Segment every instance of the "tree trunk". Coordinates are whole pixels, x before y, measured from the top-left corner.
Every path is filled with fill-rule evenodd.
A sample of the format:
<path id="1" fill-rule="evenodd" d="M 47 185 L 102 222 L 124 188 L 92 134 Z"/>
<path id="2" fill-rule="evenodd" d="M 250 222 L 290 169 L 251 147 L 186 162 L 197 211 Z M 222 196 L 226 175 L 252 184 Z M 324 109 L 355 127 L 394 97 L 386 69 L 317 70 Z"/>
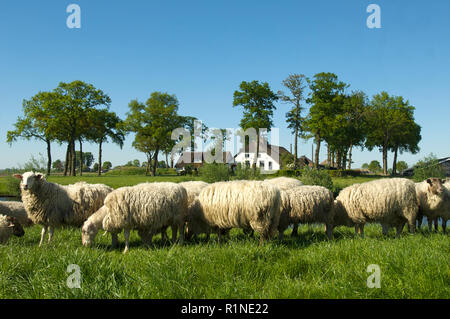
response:
<path id="1" fill-rule="evenodd" d="M 145 175 L 148 176 L 148 175 L 150 171 L 152 161 L 152 157 L 151 154 L 147 154 L 147 162 Z"/>
<path id="2" fill-rule="evenodd" d="M 159 150 L 160 149 L 156 148 L 154 155 L 153 165 L 151 174 L 153 175 L 151 176 L 156 176 L 156 172 L 158 161 L 158 156 Z"/>
<path id="3" fill-rule="evenodd" d="M 320 145 L 321 144 L 320 137 L 320 132 L 316 134 L 316 148 L 315 152 L 314 167 L 317 169 L 319 167 L 319 163 Z"/>
<path id="4" fill-rule="evenodd" d="M 170 167 L 173 168 L 174 168 L 174 157 L 173 152 L 169 153 L 171 154 L 171 163 Z"/>
<path id="5" fill-rule="evenodd" d="M 72 159 L 72 165 L 71 170 L 72 168 L 72 175 L 70 176 L 76 176 L 76 155 L 75 144 L 75 140 L 73 140 L 72 143 L 72 156 L 71 161 Z"/>
<path id="6" fill-rule="evenodd" d="M 341 152 L 339 151 L 337 151 L 336 157 L 337 169 L 341 169 L 341 163 L 342 165 L 341 156 Z"/>
<path id="7" fill-rule="evenodd" d="M 80 138 L 79 142 L 80 146 L 80 176 L 82 176 L 83 172 L 83 157 L 82 142 Z"/>
<path id="8" fill-rule="evenodd" d="M 331 166 L 331 154 L 329 145 L 327 143 L 327 163 L 330 168 Z"/>
<path id="9" fill-rule="evenodd" d="M 169 167 L 168 152 L 165 152 L 166 164 L 166 168 L 170 168 Z"/>
<path id="10" fill-rule="evenodd" d="M 69 170 L 70 154 L 70 142 L 67 147 L 66 155 L 66 159 L 64 165 L 64 176 L 67 176 L 68 168 Z"/>
<path id="11" fill-rule="evenodd" d="M 347 155 L 348 151 L 346 149 L 343 153 L 342 160 L 342 164 L 341 168 L 344 170 L 346 169 L 347 163 Z"/>
<path id="12" fill-rule="evenodd" d="M 332 151 L 331 154 L 331 158 L 332 156 L 331 161 L 331 165 L 334 169 L 335 165 L 335 159 L 336 155 L 335 151 Z"/>
<path id="13" fill-rule="evenodd" d="M 396 147 L 394 151 L 394 157 L 392 169 L 392 174 L 395 175 L 397 174 L 396 169 L 397 160 L 398 152 L 398 147 Z"/>
<path id="14" fill-rule="evenodd" d="M 352 149 L 353 145 L 351 143 L 350 146 L 348 156 L 348 169 L 351 170 L 352 160 Z"/>
<path id="15" fill-rule="evenodd" d="M 98 167 L 98 176 L 101 176 L 102 172 L 102 140 L 100 140 L 99 145 L 99 150 Z"/>
<path id="16" fill-rule="evenodd" d="M 260 140 L 259 135 L 259 129 L 257 129 L 257 134 L 256 138 L 257 138 L 255 158 L 254 157 L 253 168 L 254 173 L 256 173 L 257 161 L 258 160 L 259 148 L 260 145 L 259 144 Z"/>
<path id="17" fill-rule="evenodd" d="M 47 145 L 47 154 L 48 158 L 47 169 L 47 175 L 49 176 L 51 173 L 51 166 L 52 162 L 51 153 L 51 144 L 50 140 L 48 140 L 46 141 Z"/>
<path id="18" fill-rule="evenodd" d="M 388 170 L 387 167 L 387 147 L 385 146 L 383 146 L 383 174 L 386 175 L 387 175 L 388 172 L 386 171 Z"/>
<path id="19" fill-rule="evenodd" d="M 298 128 L 296 127 L 294 135 L 294 165 L 294 169 L 298 169 Z"/>

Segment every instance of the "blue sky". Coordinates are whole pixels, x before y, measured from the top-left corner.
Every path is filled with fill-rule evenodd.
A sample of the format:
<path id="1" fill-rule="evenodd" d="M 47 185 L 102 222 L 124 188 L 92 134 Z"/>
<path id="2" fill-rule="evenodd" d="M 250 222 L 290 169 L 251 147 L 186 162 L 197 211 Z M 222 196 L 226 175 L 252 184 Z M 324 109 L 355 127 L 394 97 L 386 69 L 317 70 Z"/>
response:
<path id="1" fill-rule="evenodd" d="M 100 88 L 112 98 L 111 110 L 124 117 L 130 99 L 146 100 L 152 91 L 164 91 L 176 95 L 180 102 L 180 114 L 199 117 L 209 127 L 238 127 L 243 110 L 232 107 L 233 93 L 242 81 L 260 80 L 268 82 L 274 91 L 282 89 L 281 82 L 291 73 L 302 73 L 310 77 L 319 72 L 334 72 L 343 81 L 371 96 L 383 90 L 407 98 L 416 108 L 415 119 L 422 127 L 421 152 L 416 155 L 404 154 L 399 157 L 411 164 L 432 152 L 439 157 L 450 156 L 450 34 L 450 1 L 323 1 L 249 1 L 139 1 L 59 0 L 37 1 L 7 0 L 0 4 L 0 168 L 15 166 L 28 160 L 32 154 L 45 153 L 45 145 L 39 142 L 19 142 L 10 147 L 6 142 L 6 134 L 21 113 L 22 101 L 42 90 L 52 90 L 61 81 L 83 80 Z M 129 135 L 123 150 L 114 145 L 104 145 L 104 159 L 119 165 L 137 157 L 141 161 L 146 158 L 131 147 L 133 137 Z M 285 122 L 286 105 L 279 103 L 274 116 L 275 126 L 280 128 L 280 143 L 288 149 L 293 140 Z M 75 2 L 81 7 L 82 29 L 68 29 L 66 25 L 66 6 Z M 381 29 L 368 29 L 366 8 L 371 2 L 381 6 Z M 355 168 L 374 159 L 381 161 L 381 153 L 357 150 L 354 154 Z M 311 157 L 311 141 L 301 141 L 300 153 Z M 65 148 L 53 144 L 53 157 L 63 159 Z M 85 145 L 83 150 L 93 152 L 97 159 L 97 145 Z M 326 158 L 324 147 L 320 160 Z"/>

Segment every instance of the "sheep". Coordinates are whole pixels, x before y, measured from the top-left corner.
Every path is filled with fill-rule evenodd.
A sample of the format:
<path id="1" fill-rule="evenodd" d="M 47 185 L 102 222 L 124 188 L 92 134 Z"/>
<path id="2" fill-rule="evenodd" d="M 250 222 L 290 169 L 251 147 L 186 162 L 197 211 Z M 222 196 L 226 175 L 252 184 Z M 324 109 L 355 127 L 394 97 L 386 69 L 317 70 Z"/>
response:
<path id="1" fill-rule="evenodd" d="M 278 178 L 266 179 L 265 180 L 265 181 L 273 184 L 279 187 L 281 191 L 291 189 L 295 187 L 301 186 L 304 184 L 299 180 L 294 178 L 284 177 L 276 177 Z M 293 225 L 293 229 L 291 235 L 295 237 L 296 236 L 298 236 L 298 223 L 294 223 Z"/>
<path id="2" fill-rule="evenodd" d="M 108 211 L 102 223 L 104 230 L 114 234 L 120 232 L 123 228 L 125 239 L 125 247 L 124 254 L 129 250 L 129 236 L 132 229 L 137 229 L 144 244 L 151 245 L 152 236 L 161 230 L 164 233 L 167 227 L 171 226 L 179 230 L 180 238 L 180 244 L 183 244 L 184 236 L 184 223 L 187 213 L 187 193 L 184 187 L 174 183 L 165 182 L 161 183 L 144 183 L 129 187 L 123 187 L 114 191 L 107 196 L 104 203 Z M 176 232 L 173 232 L 173 239 L 176 240 Z"/>
<path id="3" fill-rule="evenodd" d="M 278 227 L 279 233 L 279 239 L 283 239 L 285 229 L 292 223 L 325 223 L 326 227 L 326 233 L 330 241 L 333 237 L 334 200 L 331 190 L 321 186 L 302 186 L 282 191 L 281 192 L 281 198 L 282 200 L 280 218 Z"/>
<path id="4" fill-rule="evenodd" d="M 438 216 L 442 218 L 442 226 L 444 234 L 446 233 L 446 226 L 447 222 L 450 218 L 450 179 L 447 178 L 446 182 L 443 184 L 444 188 L 444 201 L 442 207 L 438 213 Z"/>
<path id="5" fill-rule="evenodd" d="M 8 216 L 15 217 L 20 224 L 24 227 L 29 227 L 33 225 L 33 221 L 29 218 L 24 206 L 25 205 L 21 202 L 13 201 L 7 201 L 5 202 L 0 202 L 0 214 Z"/>
<path id="6" fill-rule="evenodd" d="M 22 237 L 24 235 L 24 231 L 21 225 L 15 217 L 8 216 L 4 215 L 0 215 L 0 244 L 6 244 L 9 239 L 12 235 L 14 235 L 18 237 Z"/>
<path id="7" fill-rule="evenodd" d="M 113 189 L 103 184 L 89 184 L 81 182 L 71 185 L 64 186 L 46 181 L 44 174 L 31 172 L 27 172 L 22 175 L 15 175 L 13 176 L 21 180 L 20 186 L 23 203 L 28 215 L 34 223 L 42 225 L 41 239 L 39 245 L 40 247 L 48 230 L 48 243 L 52 239 L 55 227 L 66 225 L 70 226 L 81 227 L 84 221 L 101 207 L 105 198 Z"/>
<path id="8" fill-rule="evenodd" d="M 252 229 L 260 234 L 260 245 L 266 239 L 273 237 L 277 229 L 280 215 L 280 206 L 281 202 L 280 191 L 278 187 L 262 181 L 233 181 L 229 182 L 220 182 L 212 184 L 203 189 L 200 194 L 198 199 L 206 221 L 212 227 L 217 227 L 219 230 L 219 243 L 223 232 L 232 228 Z"/>
<path id="9" fill-rule="evenodd" d="M 431 232 L 432 228 L 432 223 L 434 220 L 436 231 L 438 225 L 437 216 L 441 206 L 444 200 L 444 187 L 441 180 L 438 178 L 429 178 L 426 180 L 415 184 L 417 198 L 419 205 L 419 214 L 418 212 L 419 228 L 421 225 L 423 216 L 427 217 L 429 229 Z"/>
<path id="10" fill-rule="evenodd" d="M 397 236 L 399 236 L 406 220 L 410 226 L 410 230 L 413 234 L 415 230 L 415 221 L 418 210 L 417 200 L 414 182 L 404 178 L 390 178 L 388 179 L 382 179 L 360 184 L 354 184 L 343 189 L 337 197 L 334 206 L 335 213 L 334 222 L 334 226 L 344 225 L 347 226 L 355 225 L 355 231 L 364 237 L 364 225 L 368 222 L 380 222 L 383 227 L 383 234 L 387 234 L 390 226 L 397 226 Z"/>
<path id="11" fill-rule="evenodd" d="M 102 229 L 103 220 L 107 214 L 108 210 L 106 206 L 102 206 L 99 210 L 89 217 L 84 223 L 82 229 L 82 244 L 85 246 L 90 246 L 93 242 L 99 230 Z M 112 247 L 115 248 L 118 242 L 118 238 L 117 233 L 111 233 L 112 237 Z"/>
<path id="12" fill-rule="evenodd" d="M 188 198 L 188 211 L 186 221 L 186 239 L 190 239 L 193 235 L 195 237 L 200 234 L 205 233 L 207 237 L 205 238 L 209 239 L 212 230 L 204 218 L 200 205 L 198 198 L 198 196 L 203 188 L 207 187 L 209 184 L 205 182 L 199 181 L 190 181 L 188 182 L 182 182 L 178 184 L 182 186 L 186 189 Z"/>

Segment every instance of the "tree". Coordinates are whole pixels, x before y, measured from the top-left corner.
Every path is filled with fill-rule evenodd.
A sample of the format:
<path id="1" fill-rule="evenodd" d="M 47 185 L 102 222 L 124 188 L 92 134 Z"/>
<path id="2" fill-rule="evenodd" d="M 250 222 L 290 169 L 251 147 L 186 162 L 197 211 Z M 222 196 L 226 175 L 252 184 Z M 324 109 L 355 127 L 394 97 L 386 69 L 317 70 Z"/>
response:
<path id="1" fill-rule="evenodd" d="M 380 161 L 374 160 L 373 161 L 372 160 L 368 166 L 368 168 L 371 172 L 376 173 L 380 171 L 381 170 L 381 166 L 379 162 Z"/>
<path id="2" fill-rule="evenodd" d="M 82 155 L 80 151 L 76 151 L 76 168 L 80 168 L 85 167 L 90 168 L 94 162 L 94 157 L 92 153 L 90 152 L 84 152 Z"/>
<path id="3" fill-rule="evenodd" d="M 64 163 L 60 160 L 59 159 L 54 162 L 53 161 L 52 167 L 55 171 L 60 172 L 62 172 L 64 168 Z"/>
<path id="4" fill-rule="evenodd" d="M 58 117 L 60 106 L 57 102 L 59 98 L 56 93 L 50 92 L 40 92 L 28 100 L 23 100 L 23 117 L 19 117 L 14 125 L 15 130 L 7 132 L 7 141 L 10 145 L 19 138 L 22 138 L 27 140 L 34 139 L 40 140 L 46 143 L 47 149 L 47 174 L 51 175 L 51 165 L 52 161 L 51 156 L 51 142 L 58 138 L 56 133 Z"/>
<path id="5" fill-rule="evenodd" d="M 244 108 L 243 117 L 240 122 L 240 126 L 244 130 L 252 128 L 256 130 L 256 156 L 254 157 L 253 170 L 256 171 L 256 164 L 259 153 L 260 139 L 260 130 L 264 128 L 269 132 L 273 125 L 272 116 L 273 118 L 273 112 L 276 108 L 274 102 L 278 100 L 278 96 L 271 90 L 267 82 L 261 83 L 257 81 L 248 82 L 244 81 L 240 84 L 240 91 L 234 91 L 233 107 L 241 106 Z"/>
<path id="6" fill-rule="evenodd" d="M 110 170 L 112 167 L 112 163 L 109 161 L 105 161 L 104 163 L 103 161 L 102 169 L 105 170 Z"/>
<path id="7" fill-rule="evenodd" d="M 291 129 L 294 134 L 294 168 L 296 169 L 298 166 L 298 139 L 302 134 L 304 118 L 301 115 L 302 110 L 304 109 L 301 105 L 302 100 L 304 100 L 304 94 L 306 86 L 307 78 L 302 74 L 293 74 L 288 76 L 282 83 L 284 87 L 288 89 L 290 94 L 286 95 L 283 91 L 279 91 L 278 94 L 282 102 L 292 105 L 292 108 L 286 113 L 286 117 L 289 129 Z"/>
<path id="8" fill-rule="evenodd" d="M 383 172 L 386 176 L 388 172 L 387 161 L 388 150 L 394 150 L 394 162 L 396 162 L 396 154 L 397 150 L 408 150 L 414 152 L 418 152 L 418 143 L 420 140 L 420 127 L 414 122 L 413 115 L 414 107 L 410 106 L 407 102 L 404 102 L 402 97 L 392 97 L 386 92 L 382 92 L 374 96 L 369 106 L 366 118 L 368 127 L 367 133 L 366 146 L 370 151 L 377 146 L 382 153 L 383 161 Z"/>
<path id="9" fill-rule="evenodd" d="M 342 100 L 343 102 L 342 96 L 347 85 L 339 80 L 336 74 L 330 73 L 317 73 L 312 81 L 309 81 L 310 85 L 310 96 L 307 100 L 307 103 L 311 105 L 305 124 L 307 130 L 314 139 L 316 144 L 314 166 L 317 168 L 319 164 L 319 158 L 321 141 L 325 138 L 331 136 L 329 130 L 333 127 L 332 123 L 334 122 L 336 114 L 341 108 Z"/>
<path id="10" fill-rule="evenodd" d="M 146 154 L 148 164 L 146 174 L 148 174 L 151 165 L 151 172 L 152 176 L 156 176 L 156 170 L 158 162 L 158 153 L 163 150 L 171 139 L 172 130 L 181 126 L 182 119 L 177 113 L 179 103 L 175 95 L 170 95 L 167 93 L 153 92 L 145 104 L 141 103 L 136 100 L 131 101 L 129 105 L 129 111 L 124 125 L 128 131 L 136 134 L 133 146 L 137 150 Z"/>
<path id="11" fill-rule="evenodd" d="M 414 173 L 413 178 L 416 182 L 420 182 L 429 178 L 435 177 L 438 178 L 445 178 L 445 173 L 443 169 L 439 164 L 439 161 L 435 154 L 431 153 L 430 155 L 425 157 L 416 163 L 414 167 Z"/>
<path id="12" fill-rule="evenodd" d="M 89 117 L 89 121 L 90 125 L 86 135 L 88 139 L 98 144 L 99 147 L 98 152 L 98 164 L 97 171 L 99 177 L 102 172 L 102 150 L 103 144 L 108 142 L 108 138 L 114 143 L 118 145 L 122 149 L 125 138 L 125 135 L 123 131 L 123 122 L 114 112 L 110 112 L 105 109 L 98 110 L 96 109 L 90 111 Z"/>
<path id="13" fill-rule="evenodd" d="M 396 168 L 397 168 L 399 172 L 401 172 L 407 169 L 408 168 L 408 164 L 404 161 L 398 161 L 397 164 Z"/>
<path id="14" fill-rule="evenodd" d="M 361 168 L 364 169 L 369 169 L 369 164 L 365 163 L 363 164 L 362 164 Z"/>
<path id="15" fill-rule="evenodd" d="M 80 152 L 82 152 L 81 146 L 83 138 L 86 138 L 86 134 L 91 134 L 90 126 L 91 127 L 90 119 L 91 111 L 98 108 L 100 106 L 104 106 L 107 110 L 111 102 L 111 98 L 101 90 L 97 89 L 91 84 L 80 81 L 74 81 L 70 83 L 61 82 L 54 91 L 61 97 L 59 102 L 63 105 L 63 113 L 59 117 L 60 141 L 64 141 L 68 143 L 68 147 L 66 157 L 66 161 L 70 167 L 70 175 L 76 176 L 76 163 L 75 142 L 80 141 Z M 66 176 L 68 166 L 65 166 L 65 174 Z"/>

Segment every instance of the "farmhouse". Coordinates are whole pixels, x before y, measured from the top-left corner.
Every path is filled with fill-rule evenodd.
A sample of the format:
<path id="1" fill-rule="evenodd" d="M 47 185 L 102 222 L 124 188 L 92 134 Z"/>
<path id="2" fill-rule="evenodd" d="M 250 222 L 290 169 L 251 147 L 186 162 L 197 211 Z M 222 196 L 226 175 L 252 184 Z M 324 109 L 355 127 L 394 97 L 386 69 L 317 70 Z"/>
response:
<path id="1" fill-rule="evenodd" d="M 256 164 L 256 166 L 262 170 L 269 171 L 278 171 L 281 167 L 281 159 L 282 155 L 289 152 L 284 147 L 272 145 L 265 141 L 263 139 L 260 143 L 260 147 Z M 234 159 L 236 164 L 240 164 L 249 167 L 251 167 L 254 161 L 256 155 L 254 150 L 256 150 L 256 142 L 251 142 L 244 147 L 235 155 Z"/>
<path id="2" fill-rule="evenodd" d="M 444 174 L 448 177 L 450 177 L 450 157 L 446 157 L 438 160 L 438 165 L 441 166 L 444 171 Z M 414 173 L 414 166 L 403 171 L 402 174 L 404 176 L 412 176 Z"/>

